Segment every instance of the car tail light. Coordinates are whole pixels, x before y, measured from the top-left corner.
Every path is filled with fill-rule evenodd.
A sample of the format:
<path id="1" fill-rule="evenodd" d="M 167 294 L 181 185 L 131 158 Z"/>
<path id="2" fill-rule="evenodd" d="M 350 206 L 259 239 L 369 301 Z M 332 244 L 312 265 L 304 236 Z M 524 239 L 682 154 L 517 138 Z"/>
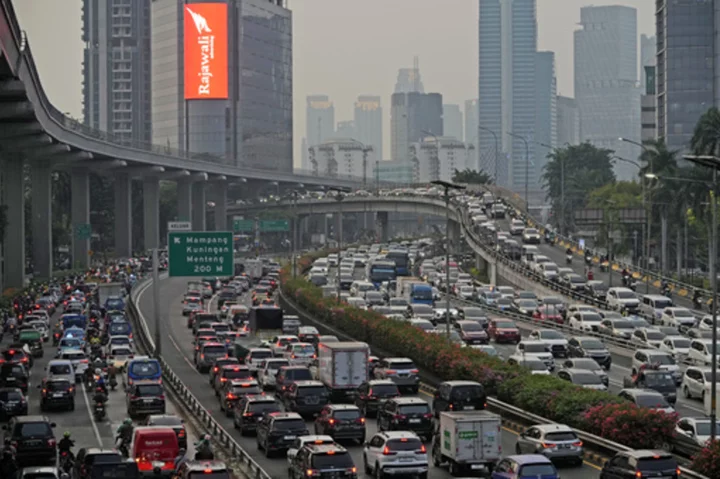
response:
<path id="1" fill-rule="evenodd" d="M 403 421 L 407 419 L 407 416 L 405 415 L 398 414 L 394 415 L 394 420 L 397 421 Z"/>
<path id="2" fill-rule="evenodd" d="M 424 454 L 427 453 L 426 446 L 423 444 L 421 444 L 421 446 L 419 450 L 416 452 Z"/>
<path id="3" fill-rule="evenodd" d="M 382 454 L 385 455 L 396 455 L 397 453 L 390 450 L 388 446 L 386 446 L 383 450 Z"/>
<path id="4" fill-rule="evenodd" d="M 185 430 L 181 430 L 179 431 L 178 432 L 178 437 L 183 438 L 184 438 L 186 434 Z"/>
<path id="5" fill-rule="evenodd" d="M 557 446 L 556 444 L 548 443 L 542 443 L 542 447 L 545 449 L 549 449 L 556 448 Z"/>
<path id="6" fill-rule="evenodd" d="M 252 417 L 253 415 L 253 413 L 251 412 L 246 412 L 242 415 L 245 417 Z"/>
<path id="7" fill-rule="evenodd" d="M 361 418 L 357 418 L 356 421 L 359 424 L 365 424 L 366 420 L 364 417 L 359 417 Z"/>
<path id="8" fill-rule="evenodd" d="M 328 424 L 331 425 L 335 425 L 336 422 L 334 418 L 333 420 L 332 418 L 328 420 Z"/>
<path id="9" fill-rule="evenodd" d="M 227 393 L 226 398 L 229 399 L 235 399 L 235 398 L 234 394 L 230 393 Z"/>
<path id="10" fill-rule="evenodd" d="M 577 441 L 573 443 L 573 446 L 580 447 L 584 446 L 582 441 Z"/>
<path id="11" fill-rule="evenodd" d="M 414 369 L 410 370 L 410 373 L 413 374 L 418 374 L 419 372 L 419 370 L 417 369 Z"/>
<path id="12" fill-rule="evenodd" d="M 642 472 L 640 471 L 636 471 L 635 476 L 635 477 L 639 479 L 640 478 L 642 478 Z"/>
<path id="13" fill-rule="evenodd" d="M 47 441 L 47 445 L 50 447 L 55 447 L 56 445 L 56 440 L 54 439 L 48 439 Z"/>
<path id="14" fill-rule="evenodd" d="M 427 413 L 422 416 L 427 419 L 431 419 L 433 418 L 433 414 L 431 413 Z"/>

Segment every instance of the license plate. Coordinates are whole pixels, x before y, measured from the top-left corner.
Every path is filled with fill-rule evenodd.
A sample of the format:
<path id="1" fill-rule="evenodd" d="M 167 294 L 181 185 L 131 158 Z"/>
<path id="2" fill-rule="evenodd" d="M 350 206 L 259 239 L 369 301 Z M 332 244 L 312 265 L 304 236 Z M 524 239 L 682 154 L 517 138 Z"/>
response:
<path id="1" fill-rule="evenodd" d="M 476 470 L 484 469 L 484 466 L 479 464 L 472 464 L 469 469 Z"/>
<path id="2" fill-rule="evenodd" d="M 400 457 L 400 462 L 410 462 L 414 461 L 414 457 Z"/>
<path id="3" fill-rule="evenodd" d="M 288 436 L 284 436 L 284 440 L 293 440 L 297 437 L 295 436 L 290 435 Z"/>
<path id="4" fill-rule="evenodd" d="M 473 406 L 465 406 L 464 405 L 463 410 L 473 410 L 476 408 Z"/>
<path id="5" fill-rule="evenodd" d="M 411 419 L 410 418 L 409 423 L 419 423 L 422 421 L 419 419 Z"/>
<path id="6" fill-rule="evenodd" d="M 54 398 L 58 398 L 63 397 L 63 394 L 61 393 L 54 393 L 53 396 Z"/>
<path id="7" fill-rule="evenodd" d="M 144 403 L 152 403 L 153 401 L 153 399 L 144 399 L 144 401 L 143 399 Z"/>

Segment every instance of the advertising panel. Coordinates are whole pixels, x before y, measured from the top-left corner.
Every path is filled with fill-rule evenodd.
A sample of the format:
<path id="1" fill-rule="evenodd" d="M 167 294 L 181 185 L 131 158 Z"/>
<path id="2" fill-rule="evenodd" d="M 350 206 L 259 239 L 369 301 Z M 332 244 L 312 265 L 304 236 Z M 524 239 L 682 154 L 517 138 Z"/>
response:
<path id="1" fill-rule="evenodd" d="M 193 3 L 184 5 L 184 96 L 185 100 L 208 99 L 228 99 L 228 36 L 227 3 Z"/>

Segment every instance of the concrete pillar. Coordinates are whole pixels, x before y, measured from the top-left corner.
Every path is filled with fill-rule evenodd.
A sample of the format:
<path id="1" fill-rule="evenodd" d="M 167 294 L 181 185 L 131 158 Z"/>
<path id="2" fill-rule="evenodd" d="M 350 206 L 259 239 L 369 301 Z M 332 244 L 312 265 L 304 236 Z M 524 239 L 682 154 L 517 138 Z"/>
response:
<path id="1" fill-rule="evenodd" d="M 132 179 L 127 173 L 117 173 L 114 177 L 115 235 L 115 256 L 119 258 L 128 258 L 132 256 Z"/>
<path id="2" fill-rule="evenodd" d="M 147 250 L 158 248 L 160 245 L 159 232 L 159 206 L 160 192 L 159 179 L 156 177 L 147 177 L 143 179 L 143 199 L 144 221 L 144 248 Z"/>
<path id="3" fill-rule="evenodd" d="M 178 220 L 181 221 L 192 221 L 192 187 L 193 183 L 188 179 L 181 179 L 177 181 L 177 198 Z"/>
<path id="4" fill-rule="evenodd" d="M 377 231 L 379 232 L 377 240 L 382 243 L 388 242 L 389 238 L 388 224 L 389 222 L 389 212 L 377 212 Z"/>
<path id="5" fill-rule="evenodd" d="M 227 183 L 224 181 L 218 181 L 211 184 L 211 201 L 215 203 L 214 211 L 215 231 L 228 231 L 227 212 Z"/>
<path id="6" fill-rule="evenodd" d="M 89 171 L 86 169 L 74 169 L 71 173 L 71 219 L 73 227 L 72 250 L 73 267 L 85 269 L 89 267 L 90 261 L 89 250 L 90 252 L 90 237 L 86 236 L 88 225 L 90 225 L 90 220 Z"/>
<path id="7" fill-rule="evenodd" d="M 52 238 L 52 170 L 48 161 L 40 160 L 31 163 L 30 168 L 31 184 L 32 218 L 31 222 L 32 232 L 32 261 L 35 278 L 51 278 L 53 269 Z"/>
<path id="8" fill-rule="evenodd" d="M 449 240 L 454 243 L 457 243 L 460 239 L 461 234 L 460 232 L 461 228 L 459 223 L 451 220 L 449 223 L 449 231 L 447 232 Z"/>
<path id="9" fill-rule="evenodd" d="M 5 235 L 3 243 L 4 249 L 4 289 L 15 288 L 19 289 L 25 287 L 25 235 L 24 202 L 25 201 L 23 159 L 9 158 L 2 163 L 3 185 L 3 195 L 2 202 L 6 209 L 6 216 Z"/>
<path id="10" fill-rule="evenodd" d="M 489 280 L 491 285 L 497 285 L 497 263 L 493 261 L 493 262 L 488 263 L 488 270 L 489 268 L 488 274 Z"/>
<path id="11" fill-rule="evenodd" d="M 192 184 L 192 216 L 191 214 L 193 231 L 206 231 L 206 203 L 205 182 L 198 181 Z"/>

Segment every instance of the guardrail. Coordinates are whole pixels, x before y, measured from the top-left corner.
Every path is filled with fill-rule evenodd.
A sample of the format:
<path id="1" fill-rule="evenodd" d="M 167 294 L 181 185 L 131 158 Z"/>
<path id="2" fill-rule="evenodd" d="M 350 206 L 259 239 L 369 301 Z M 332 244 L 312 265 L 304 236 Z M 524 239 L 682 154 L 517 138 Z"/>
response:
<path id="1" fill-rule="evenodd" d="M 187 409 L 206 429 L 208 433 L 212 435 L 214 440 L 234 459 L 238 459 L 242 464 L 246 476 L 250 479 L 273 479 L 270 475 L 263 469 L 257 463 L 212 416 L 202 405 L 163 359 L 159 358 L 163 373 L 164 382 L 181 401 L 181 406 Z M 155 345 L 148 327 L 135 303 L 136 295 L 140 288 L 153 280 L 149 279 L 137 284 L 130 296 L 128 303 L 128 309 L 130 318 L 133 323 L 136 334 L 136 338 L 144 350 L 149 354 L 155 352 Z"/>
<path id="2" fill-rule="evenodd" d="M 503 402 L 495 398 L 488 398 L 488 405 L 490 409 L 505 417 L 520 421 L 528 425 L 557 423 L 550 420 Z M 279 292 L 283 309 L 291 310 L 305 322 L 313 324 L 322 332 L 334 335 L 343 340 L 356 341 L 353 337 L 322 322 L 298 307 L 296 303 L 287 297 L 280 287 Z M 626 446 L 589 433 L 584 431 L 575 429 L 576 433 L 589 448 L 600 453 L 606 457 L 613 455 L 618 452 L 632 450 Z M 427 394 L 434 395 L 436 382 L 425 372 L 421 370 L 421 377 L 424 381 L 419 385 Z M 694 479 L 708 479 L 708 477 L 681 466 L 683 477 Z M 375 349 L 374 352 L 383 355 L 393 355 L 388 352 Z"/>

